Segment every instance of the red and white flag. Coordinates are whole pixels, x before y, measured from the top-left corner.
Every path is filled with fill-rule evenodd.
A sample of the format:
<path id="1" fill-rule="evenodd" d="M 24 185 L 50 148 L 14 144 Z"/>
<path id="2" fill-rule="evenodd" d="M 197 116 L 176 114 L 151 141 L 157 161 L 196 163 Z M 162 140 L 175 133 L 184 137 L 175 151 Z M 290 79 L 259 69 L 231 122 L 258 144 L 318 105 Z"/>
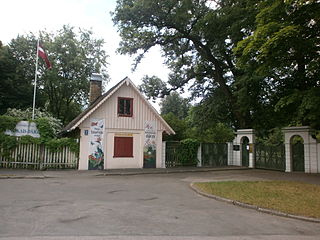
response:
<path id="1" fill-rule="evenodd" d="M 40 43 L 39 42 L 38 49 L 38 56 L 42 58 L 45 62 L 48 69 L 51 69 L 52 67 L 52 66 L 44 49 Z"/>

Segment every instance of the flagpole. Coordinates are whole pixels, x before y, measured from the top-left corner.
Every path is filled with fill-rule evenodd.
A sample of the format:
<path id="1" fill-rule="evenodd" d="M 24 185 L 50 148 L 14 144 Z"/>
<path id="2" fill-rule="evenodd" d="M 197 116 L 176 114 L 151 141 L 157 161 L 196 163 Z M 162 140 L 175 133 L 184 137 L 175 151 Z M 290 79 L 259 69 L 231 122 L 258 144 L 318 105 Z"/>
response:
<path id="1" fill-rule="evenodd" d="M 39 39 L 38 37 L 37 44 L 36 59 L 35 75 L 34 82 L 34 86 L 33 101 L 32 119 L 33 121 L 35 117 L 35 108 L 36 92 L 37 81 L 38 67 L 38 57 L 39 43 Z"/>

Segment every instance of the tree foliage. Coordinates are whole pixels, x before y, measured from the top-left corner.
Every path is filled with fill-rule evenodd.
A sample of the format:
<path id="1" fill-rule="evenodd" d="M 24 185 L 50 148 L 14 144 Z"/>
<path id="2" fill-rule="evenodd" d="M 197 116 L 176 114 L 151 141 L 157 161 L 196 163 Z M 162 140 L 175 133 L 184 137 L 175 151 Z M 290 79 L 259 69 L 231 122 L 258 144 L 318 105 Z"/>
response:
<path id="1" fill-rule="evenodd" d="M 319 129 L 320 105 L 318 105 L 320 93 L 319 89 L 320 21 L 320 5 L 318 0 L 268 0 L 264 1 L 252 0 L 220 0 L 216 1 L 194 0 L 181 0 L 177 1 L 165 0 L 118 0 L 116 9 L 113 14 L 113 20 L 118 27 L 122 40 L 120 44 L 119 53 L 136 56 L 136 64 L 140 61 L 145 53 L 154 46 L 159 45 L 171 71 L 167 87 L 159 79 L 155 82 L 147 81 L 143 84 L 154 90 L 150 93 L 156 96 L 168 95 L 172 91 L 188 86 L 192 97 L 201 97 L 201 106 L 197 107 L 199 118 L 211 117 L 212 125 L 219 123 L 236 128 L 246 128 L 269 129 L 296 124 L 310 125 Z M 161 85 L 161 89 L 156 88 Z"/>
<path id="2" fill-rule="evenodd" d="M 40 31 L 39 35 L 42 43 L 53 66 L 51 70 L 47 70 L 43 61 L 39 58 L 38 77 L 38 83 L 36 105 L 38 107 L 44 108 L 65 123 L 73 119 L 76 115 L 80 113 L 83 106 L 87 103 L 89 88 L 89 78 L 92 73 L 97 72 L 103 72 L 105 81 L 109 78 L 106 72 L 107 62 L 107 55 L 103 49 L 104 41 L 100 39 L 94 39 L 92 31 L 80 29 L 77 30 L 73 27 L 66 25 L 56 32 L 51 33 L 44 31 Z M 21 72 L 21 79 L 28 87 L 26 88 L 28 95 L 22 99 L 28 98 L 31 106 L 32 100 L 32 85 L 34 77 L 35 67 L 36 49 L 37 37 L 32 33 L 23 36 L 19 36 L 11 41 L 7 47 L 10 57 L 14 63 L 13 71 Z M 19 83 L 14 77 L 7 77 L 7 81 L 13 84 Z M 15 107 L 13 104 L 8 107 Z"/>
<path id="3" fill-rule="evenodd" d="M 38 130 L 40 131 L 43 139 L 49 139 L 57 137 L 58 133 L 62 130 L 62 124 L 61 120 L 54 117 L 50 113 L 42 111 L 39 109 L 35 109 L 35 121 L 37 125 Z M 24 110 L 19 109 L 9 108 L 6 113 L 3 117 L 10 117 L 14 119 L 19 119 L 20 121 L 24 120 L 25 121 L 32 121 L 32 108 L 28 108 Z"/>
<path id="4" fill-rule="evenodd" d="M 177 156 L 179 164 L 181 164 L 181 166 L 197 166 L 199 159 L 197 158 L 197 154 L 199 146 L 200 146 L 200 142 L 194 139 L 193 139 L 188 138 L 181 141 L 180 140 L 180 144 L 177 150 Z"/>
<path id="5" fill-rule="evenodd" d="M 186 120 L 184 119 L 179 119 L 174 113 L 170 112 L 170 113 L 163 115 L 162 116 L 164 120 L 168 123 L 175 132 L 177 134 L 173 135 L 165 135 L 164 137 L 164 141 L 179 141 L 184 139 L 188 137 L 188 124 Z"/>
<path id="6" fill-rule="evenodd" d="M 70 150 L 76 153 L 79 153 L 79 145 L 76 139 L 72 138 L 57 138 L 58 134 L 61 130 L 62 124 L 60 120 L 55 118 L 49 113 L 38 110 L 35 111 L 36 119 L 31 121 L 32 113 L 32 109 L 30 108 L 26 110 L 14 109 L 8 109 L 8 112 L 4 115 L 0 115 L 0 144 L 1 150 L 0 155 L 10 159 L 12 154 L 10 151 L 16 147 L 19 143 L 23 144 L 27 144 L 31 143 L 36 144 L 43 144 L 48 147 L 51 152 L 55 152 L 63 150 L 63 147 L 68 146 Z M 6 135 L 5 131 L 8 130 L 15 131 L 16 126 L 19 121 L 26 121 L 35 122 L 41 138 L 35 138 L 28 135 L 20 137 Z"/>
<path id="7" fill-rule="evenodd" d="M 8 46 L 4 46 L 0 44 L 0 99 L 0 114 L 4 114 L 9 107 L 16 108 L 23 108 L 27 107 L 32 106 L 32 96 L 33 92 L 32 81 L 32 76 L 25 77 L 24 72 L 24 67 L 20 65 L 19 59 L 15 58 L 12 54 L 11 50 Z"/>
<path id="8" fill-rule="evenodd" d="M 160 110 L 161 114 L 167 114 L 172 113 L 177 117 L 180 119 L 185 119 L 188 115 L 189 110 L 191 106 L 188 99 L 182 97 L 176 92 L 171 92 L 170 95 L 165 96 L 161 101 L 160 104 L 161 109 Z"/>
<path id="9" fill-rule="evenodd" d="M 253 24 L 254 10 L 253 6 L 256 1 L 251 0 L 235 1 L 215 1 L 217 6 L 213 8 L 208 5 L 208 1 L 200 0 L 196 1 L 190 0 L 173 1 L 169 0 L 118 0 L 113 19 L 119 29 L 122 39 L 119 52 L 136 56 L 136 63 L 139 63 L 145 52 L 155 45 L 161 46 L 166 62 L 172 71 L 169 77 L 169 87 L 161 89 L 163 94 L 182 87 L 189 83 L 194 96 L 203 96 L 209 94 L 215 89 L 219 88 L 224 93 L 225 99 L 229 104 L 231 113 L 235 121 L 234 125 L 244 127 L 250 125 L 250 112 L 242 110 L 235 94 L 233 85 L 240 72 L 236 69 L 232 52 L 232 47 L 250 33 Z"/>
<path id="10" fill-rule="evenodd" d="M 157 96 L 159 96 L 160 95 L 162 90 L 166 87 L 166 84 L 159 78 L 155 76 L 151 76 L 145 75 L 142 79 L 142 83 L 143 84 L 139 85 L 139 90 L 145 94 L 147 98 L 147 99 L 151 99 L 154 101 L 156 100 Z"/>
<path id="11" fill-rule="evenodd" d="M 233 129 L 228 124 L 227 126 L 227 121 L 222 121 L 225 117 L 221 118 L 215 115 L 215 108 L 212 112 L 210 107 L 208 107 L 207 102 L 205 102 L 192 107 L 188 118 L 189 126 L 188 132 L 190 137 L 197 139 L 202 142 L 220 143 L 229 142 L 233 141 L 234 137 Z M 217 106 L 222 107 L 218 104 Z"/>
<path id="12" fill-rule="evenodd" d="M 238 57 L 238 64 L 241 69 L 249 69 L 254 66 L 253 73 L 261 78 L 270 85 L 269 89 L 265 96 L 270 96 L 269 101 L 274 107 L 278 117 L 283 120 L 284 124 L 295 124 L 311 125 L 319 129 L 320 125 L 317 120 L 320 116 L 319 96 L 320 96 L 319 72 L 320 66 L 320 8 L 319 1 L 295 0 L 282 1 L 278 0 L 268 0 L 259 4 L 259 12 L 256 16 L 257 27 L 252 35 L 238 43 L 238 46 L 234 50 Z"/>

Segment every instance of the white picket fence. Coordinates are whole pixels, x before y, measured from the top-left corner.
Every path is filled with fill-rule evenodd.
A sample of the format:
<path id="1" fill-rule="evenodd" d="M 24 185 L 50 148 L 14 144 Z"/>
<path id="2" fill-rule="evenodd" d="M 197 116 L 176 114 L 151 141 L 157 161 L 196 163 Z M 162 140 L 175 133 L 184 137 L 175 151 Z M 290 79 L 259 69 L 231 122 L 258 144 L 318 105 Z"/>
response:
<path id="1" fill-rule="evenodd" d="M 60 150 L 56 152 L 51 151 L 44 145 L 34 144 L 19 144 L 17 147 L 10 151 L 10 154 L 6 156 L 3 155 L 3 150 L 0 150 L 0 168 L 15 168 L 36 169 L 59 168 L 77 168 L 78 164 L 78 158 L 77 154 L 71 151 L 69 147 L 65 146 Z"/>

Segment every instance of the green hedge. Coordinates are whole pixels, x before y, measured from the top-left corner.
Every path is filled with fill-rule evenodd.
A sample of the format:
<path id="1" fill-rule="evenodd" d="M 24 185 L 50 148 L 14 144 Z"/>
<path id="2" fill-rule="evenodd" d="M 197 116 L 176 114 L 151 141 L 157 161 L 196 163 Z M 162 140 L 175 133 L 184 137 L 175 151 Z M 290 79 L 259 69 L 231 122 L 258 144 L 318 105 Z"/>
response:
<path id="1" fill-rule="evenodd" d="M 19 143 L 27 144 L 30 143 L 39 144 L 43 144 L 49 148 L 53 152 L 61 151 L 63 146 L 69 146 L 70 150 L 78 154 L 79 152 L 79 145 L 76 139 L 70 138 L 56 138 L 55 130 L 50 122 L 50 119 L 45 117 L 39 118 L 34 121 L 36 124 L 40 134 L 40 138 L 35 138 L 28 136 L 17 137 L 6 135 L 4 132 L 8 130 L 14 131 L 16 126 L 19 121 L 26 120 L 24 119 L 20 119 L 11 116 L 1 115 L 0 118 L 0 147 L 2 150 L 0 153 L 0 155 L 8 157 L 10 154 L 10 150 L 14 149 Z"/>
<path id="2" fill-rule="evenodd" d="M 192 139 L 188 138 L 190 139 L 187 139 L 180 141 L 180 144 L 177 150 L 178 158 L 179 161 L 182 166 L 197 166 L 199 160 L 197 158 L 197 154 L 200 143 L 198 140 Z"/>

